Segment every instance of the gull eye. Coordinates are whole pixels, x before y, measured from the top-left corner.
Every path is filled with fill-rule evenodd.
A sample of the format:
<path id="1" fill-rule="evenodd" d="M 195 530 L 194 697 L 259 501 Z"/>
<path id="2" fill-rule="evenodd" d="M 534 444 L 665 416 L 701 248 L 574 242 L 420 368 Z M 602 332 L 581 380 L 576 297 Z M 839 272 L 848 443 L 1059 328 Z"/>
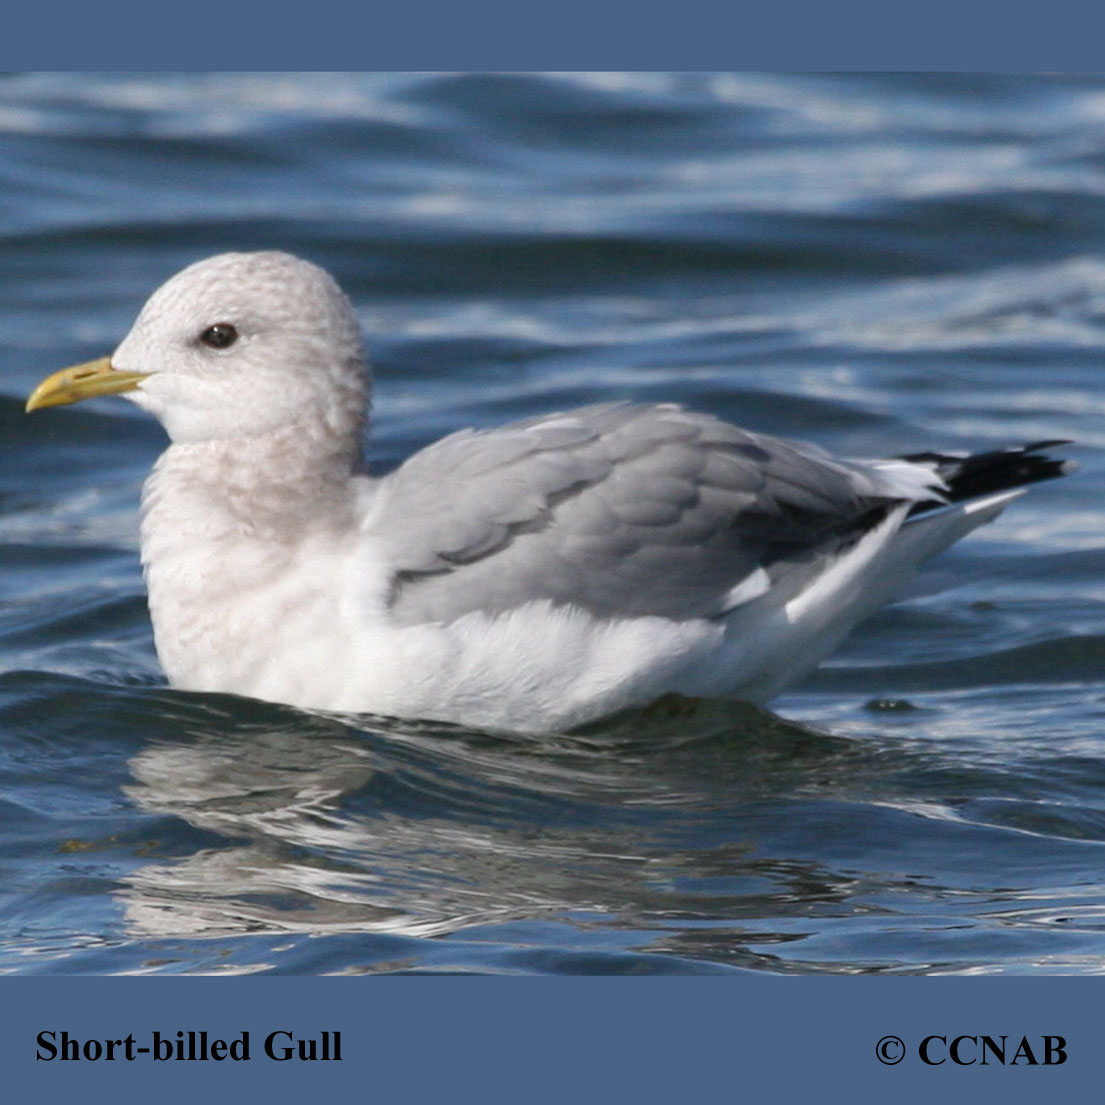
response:
<path id="1" fill-rule="evenodd" d="M 200 341 L 211 348 L 218 349 L 227 348 L 237 340 L 239 335 L 237 329 L 230 323 L 221 322 L 208 327 L 200 336 Z"/>

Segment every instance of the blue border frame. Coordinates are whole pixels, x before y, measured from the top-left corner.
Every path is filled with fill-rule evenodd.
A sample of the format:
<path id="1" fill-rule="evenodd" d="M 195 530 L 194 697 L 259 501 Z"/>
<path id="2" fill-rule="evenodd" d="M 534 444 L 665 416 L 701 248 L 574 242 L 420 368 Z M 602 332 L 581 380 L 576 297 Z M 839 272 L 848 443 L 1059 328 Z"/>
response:
<path id="1" fill-rule="evenodd" d="M 398 4 L 355 5 L 329 0 L 294 6 L 235 0 L 198 0 L 154 9 L 138 0 L 104 0 L 90 5 L 46 0 L 14 8 L 6 15 L 0 58 L 2 69 L 156 70 L 332 69 L 382 70 L 503 69 L 678 69 L 1100 71 L 1103 63 L 1098 25 L 1104 22 L 1101 9 L 1087 0 L 1052 0 L 1047 5 L 1004 0 L 932 0 L 916 5 L 889 4 L 882 0 L 773 0 L 772 4 L 721 0 L 691 0 L 662 4 L 639 0 L 560 0 L 555 4 L 521 4 L 514 0 L 406 0 Z"/>
<path id="2" fill-rule="evenodd" d="M 348 1090 L 362 1099 L 398 1102 L 431 1100 L 672 1102 L 830 1094 L 856 1101 L 971 1100 L 1000 1093 L 1004 1104 L 1097 1090 L 1100 1046 L 1093 1025 L 1100 985 L 1094 979 L 846 979 L 842 978 L 550 979 L 400 978 L 89 979 L 7 978 L 0 985 L 0 1059 L 12 1100 L 115 1096 L 122 1101 L 194 1102 L 198 1092 L 228 1100 L 261 1093 L 274 1102 Z M 883 1 L 758 5 L 692 0 L 660 9 L 629 0 L 573 0 L 540 7 L 501 0 L 472 0 L 464 5 L 422 0 L 391 6 L 315 3 L 304 9 L 194 2 L 173 10 L 106 0 L 96 5 L 35 4 L 10 13 L 0 58 L 5 69 L 481 69 L 485 68 L 1088 69 L 1101 68 L 1099 13 L 1084 0 L 1027 8 L 990 0 L 944 0 L 908 8 Z M 178 1063 L 50 1063 L 35 1060 L 37 1031 L 63 1028 L 84 1038 L 147 1033 L 160 1026 L 164 1034 L 195 1028 L 232 1038 L 248 1028 L 256 1045 L 273 1028 L 343 1032 L 345 1059 L 329 1065 Z M 1064 1035 L 1070 1061 L 1055 1067 L 925 1067 L 915 1056 L 924 1035 Z M 876 1043 L 890 1033 L 906 1041 L 906 1060 L 892 1067 L 876 1060 Z"/>
<path id="3" fill-rule="evenodd" d="M 9 1093 L 13 1084 L 42 1101 L 114 1096 L 122 1101 L 195 1102 L 197 1094 L 214 1093 L 217 1102 L 264 1094 L 266 1101 L 298 1101 L 311 1094 L 355 1093 L 355 1100 L 406 1102 L 469 1100 L 485 1103 L 652 1102 L 735 1100 L 792 1101 L 825 1095 L 854 1102 L 1000 1099 L 1004 1103 L 1068 1100 L 1097 1089 L 1100 1046 L 1088 1016 L 1100 984 L 1094 979 L 777 978 L 547 978 L 133 979 L 11 978 L 1 983 L 0 1054 Z M 157 1029 L 166 1040 L 191 1029 L 230 1041 L 250 1032 L 250 1061 L 37 1060 L 39 1031 L 68 1032 L 80 1041 L 134 1035 L 138 1046 Z M 276 1062 L 263 1056 L 263 1039 L 273 1029 L 309 1039 L 327 1031 L 342 1034 L 342 1061 Z M 1004 1066 L 981 1048 L 981 1036 L 1006 1037 Z M 902 1041 L 882 1049 L 896 1064 L 879 1062 L 878 1043 L 891 1035 Z M 963 1035 L 959 1066 L 949 1059 L 951 1040 Z M 927 1066 L 918 1056 L 924 1038 L 933 1037 Z M 1044 1064 L 1050 1036 L 1053 1062 Z M 1036 1062 L 1027 1063 L 1022 1037 Z"/>

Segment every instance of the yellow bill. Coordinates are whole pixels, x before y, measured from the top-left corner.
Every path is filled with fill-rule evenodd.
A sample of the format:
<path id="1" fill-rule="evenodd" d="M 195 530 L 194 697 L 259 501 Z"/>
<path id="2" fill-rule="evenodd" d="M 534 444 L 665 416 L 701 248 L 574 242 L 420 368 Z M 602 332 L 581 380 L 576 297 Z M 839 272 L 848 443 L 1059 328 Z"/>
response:
<path id="1" fill-rule="evenodd" d="M 26 412 L 48 407 L 72 404 L 92 397 L 114 394 L 134 389 L 140 381 L 148 377 L 148 373 L 117 371 L 111 365 L 110 356 L 67 368 L 50 375 L 37 386 L 26 401 L 25 408 Z"/>

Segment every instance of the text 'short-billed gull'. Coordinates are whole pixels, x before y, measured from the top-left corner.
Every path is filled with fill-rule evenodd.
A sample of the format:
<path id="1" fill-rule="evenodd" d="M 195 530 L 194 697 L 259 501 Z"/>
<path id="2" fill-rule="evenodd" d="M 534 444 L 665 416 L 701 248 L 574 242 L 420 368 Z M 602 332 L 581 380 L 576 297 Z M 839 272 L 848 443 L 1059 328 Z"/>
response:
<path id="1" fill-rule="evenodd" d="M 419 452 L 386 477 L 374 478 L 361 469 L 370 377 L 353 311 L 331 276 L 308 262 L 277 252 L 218 255 L 186 268 L 154 293 L 114 355 L 49 376 L 29 397 L 28 410 L 119 392 L 159 418 L 171 439 L 144 487 L 140 544 L 158 655 L 171 684 L 186 689 L 235 693 L 315 709 L 437 719 L 473 726 L 537 732 L 563 730 L 671 692 L 764 702 L 817 665 L 859 620 L 888 601 L 918 564 L 992 518 L 1029 483 L 1059 475 L 1065 465 L 1041 454 L 1053 441 L 969 458 L 926 454 L 883 460 L 842 460 L 807 445 L 753 433 L 670 404 L 590 406 L 483 431 L 462 430 Z"/>

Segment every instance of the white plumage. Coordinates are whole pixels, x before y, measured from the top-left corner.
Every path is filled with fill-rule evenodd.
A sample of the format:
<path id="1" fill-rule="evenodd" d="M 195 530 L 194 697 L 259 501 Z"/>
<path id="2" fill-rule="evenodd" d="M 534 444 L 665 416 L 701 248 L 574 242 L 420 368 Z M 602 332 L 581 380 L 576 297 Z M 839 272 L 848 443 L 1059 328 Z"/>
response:
<path id="1" fill-rule="evenodd" d="M 171 438 L 144 489 L 141 546 L 158 656 L 171 684 L 185 689 L 230 692 L 317 709 L 419 717 L 522 731 L 559 731 L 672 692 L 766 700 L 821 661 L 857 621 L 890 599 L 918 564 L 998 513 L 1025 483 L 1059 474 L 1063 464 L 1039 455 L 1040 445 L 967 460 L 936 455 L 881 461 L 845 461 L 809 446 L 758 435 L 676 406 L 614 404 L 558 413 L 489 431 L 461 431 L 426 449 L 380 480 L 360 468 L 370 379 L 352 309 L 327 273 L 286 253 L 223 254 L 188 267 L 155 292 L 112 357 L 56 374 L 35 390 L 28 410 L 118 391 L 159 418 Z"/>

